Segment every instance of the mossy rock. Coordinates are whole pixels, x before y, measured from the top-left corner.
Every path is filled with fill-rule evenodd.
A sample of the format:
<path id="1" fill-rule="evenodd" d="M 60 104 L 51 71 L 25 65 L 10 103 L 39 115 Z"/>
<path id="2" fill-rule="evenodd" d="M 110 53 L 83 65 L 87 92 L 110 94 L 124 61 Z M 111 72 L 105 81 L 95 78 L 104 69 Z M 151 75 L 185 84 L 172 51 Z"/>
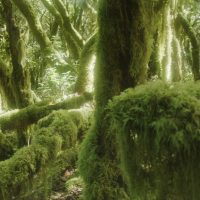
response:
<path id="1" fill-rule="evenodd" d="M 154 82 L 139 86 L 134 89 L 130 89 L 124 92 L 119 96 L 115 97 L 109 104 L 108 109 L 109 117 L 111 120 L 111 129 L 116 136 L 119 147 L 123 173 L 126 178 L 132 198 L 141 199 L 191 199 L 193 200 L 200 199 L 199 191 L 200 185 L 200 163 L 199 159 L 200 151 L 200 102 L 199 95 L 200 85 L 197 83 L 185 83 L 169 84 L 161 82 Z"/>

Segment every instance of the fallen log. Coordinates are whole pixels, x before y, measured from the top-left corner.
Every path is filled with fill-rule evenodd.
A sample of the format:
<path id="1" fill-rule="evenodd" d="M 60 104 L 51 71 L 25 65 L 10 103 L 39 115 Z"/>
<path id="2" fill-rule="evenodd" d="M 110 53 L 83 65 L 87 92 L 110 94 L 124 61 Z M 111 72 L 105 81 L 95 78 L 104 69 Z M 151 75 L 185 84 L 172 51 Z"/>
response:
<path id="1" fill-rule="evenodd" d="M 40 119 L 46 116 L 55 110 L 64 109 L 68 110 L 69 109 L 75 109 L 81 107 L 83 104 L 88 102 L 92 100 L 93 96 L 91 93 L 84 93 L 83 95 L 79 96 L 72 97 L 68 99 L 58 103 L 49 105 L 32 105 L 22 109 L 12 112 L 0 115 L 0 128 L 2 131 L 11 130 L 23 129 L 29 126 L 30 125 L 35 123 Z"/>

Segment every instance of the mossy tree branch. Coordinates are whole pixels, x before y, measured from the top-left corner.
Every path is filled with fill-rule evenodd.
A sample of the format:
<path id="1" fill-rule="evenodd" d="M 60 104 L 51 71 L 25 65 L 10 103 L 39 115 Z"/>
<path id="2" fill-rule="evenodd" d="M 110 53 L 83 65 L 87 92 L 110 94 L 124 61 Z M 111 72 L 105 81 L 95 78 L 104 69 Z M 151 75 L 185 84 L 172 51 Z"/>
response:
<path id="1" fill-rule="evenodd" d="M 178 14 L 176 21 L 181 24 L 181 25 L 183 29 L 190 40 L 192 47 L 192 60 L 193 58 L 192 70 L 194 78 L 194 80 L 199 80 L 200 78 L 200 65 L 199 54 L 199 46 L 198 41 L 196 37 L 196 35 L 194 31 L 190 25 L 186 18 L 185 18 L 180 14 Z"/>
<path id="2" fill-rule="evenodd" d="M 61 28 L 65 39 L 69 48 L 69 50 L 75 59 L 78 59 L 80 55 L 79 56 L 80 52 L 79 52 L 80 50 L 78 45 L 77 47 L 77 44 L 70 33 L 68 32 L 68 28 L 65 26 L 64 25 L 63 18 L 62 17 L 54 6 L 47 0 L 41 0 L 41 1 L 48 11 L 54 16 L 56 21 L 59 25 Z"/>
<path id="3" fill-rule="evenodd" d="M 73 26 L 70 22 L 70 20 L 67 12 L 64 5 L 63 5 L 62 1 L 58 0 L 52 0 L 56 8 L 63 20 L 63 24 L 65 28 L 76 42 L 80 49 L 81 48 L 83 47 L 83 40 L 81 36 L 78 32 Z"/>
<path id="4" fill-rule="evenodd" d="M 82 50 L 79 63 L 79 68 L 78 75 L 75 86 L 75 92 L 79 93 L 80 94 L 84 93 L 86 90 L 86 88 L 88 80 L 88 67 L 89 63 L 91 60 L 92 56 L 95 52 L 95 47 L 97 36 L 97 34 L 96 33 L 87 40 Z"/>
<path id="5" fill-rule="evenodd" d="M 34 11 L 31 5 L 25 0 L 12 0 L 24 16 L 26 19 L 28 23 L 31 30 L 32 30 L 33 34 L 35 37 L 37 41 L 42 49 L 49 47 L 51 44 L 51 43 L 47 35 L 44 30 L 43 30 L 41 25 L 40 22 L 36 16 L 35 17 Z"/>
<path id="6" fill-rule="evenodd" d="M 92 100 L 92 94 L 88 93 L 85 93 L 84 95 L 76 97 L 73 97 L 65 101 L 50 105 L 41 105 L 43 106 L 36 105 L 32 105 L 17 111 L 6 114 L 1 115 L 0 118 L 0 127 L 2 131 L 9 130 L 20 129 L 25 128 L 30 125 L 37 122 L 40 119 L 51 113 L 53 110 L 66 109 L 73 109 L 78 108 L 85 103 Z"/>

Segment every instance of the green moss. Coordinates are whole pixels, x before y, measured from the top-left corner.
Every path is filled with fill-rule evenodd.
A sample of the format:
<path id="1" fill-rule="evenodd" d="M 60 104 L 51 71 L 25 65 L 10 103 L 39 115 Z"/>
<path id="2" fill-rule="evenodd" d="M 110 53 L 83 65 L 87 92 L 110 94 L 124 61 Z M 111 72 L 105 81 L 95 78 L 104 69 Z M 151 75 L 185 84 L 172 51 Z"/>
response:
<path id="1" fill-rule="evenodd" d="M 43 130 L 43 128 L 48 132 L 53 135 L 55 135 L 56 134 L 61 136 L 62 138 L 62 148 L 67 149 L 65 148 L 69 148 L 75 145 L 77 140 L 78 127 L 82 121 L 80 113 L 73 113 L 75 112 L 69 113 L 65 110 L 61 110 L 59 111 L 55 111 L 53 112 L 48 116 L 39 121 L 38 125 L 42 132 Z"/>
<path id="2" fill-rule="evenodd" d="M 109 114 L 112 122 L 111 127 L 117 138 L 119 145 L 123 173 L 126 178 L 132 198 L 145 199 L 160 199 L 199 199 L 200 175 L 199 177 L 200 164 L 199 159 L 200 147 L 200 102 L 198 92 L 200 87 L 194 83 L 169 85 L 161 82 L 151 83 L 128 90 L 117 97 L 109 104 Z"/>
<path id="3" fill-rule="evenodd" d="M 17 187 L 20 191 L 20 186 L 25 182 L 28 182 L 41 167 L 45 165 L 45 164 L 49 158 L 47 153 L 48 153 L 46 149 L 38 145 L 33 145 L 33 146 L 21 148 L 20 150 L 15 153 L 13 157 L 5 161 L 0 162 L 0 178 L 1 176 L 0 183 L 0 196 L 3 200 L 3 196 L 7 196 L 9 200 L 10 194 L 15 195 L 17 191 L 16 192 Z"/>
<path id="4" fill-rule="evenodd" d="M 158 27 L 159 21 L 162 17 L 159 13 L 154 14 L 153 9 L 154 1 L 144 1 L 146 0 L 135 1 L 127 0 L 129 1 L 115 0 L 110 1 L 104 0 L 99 1 L 98 20 L 99 29 L 97 47 L 97 62 L 95 70 L 95 94 L 96 106 L 95 119 L 92 127 L 83 143 L 79 159 L 80 172 L 85 183 L 85 194 L 84 198 L 88 200 L 105 200 L 128 199 L 126 188 L 119 166 L 119 162 L 114 133 L 109 130 L 110 120 L 107 118 L 105 108 L 108 102 L 113 96 L 118 95 L 125 89 L 132 87 L 146 80 L 147 67 L 150 57 L 154 34 Z"/>
<path id="5" fill-rule="evenodd" d="M 60 181 L 61 176 L 63 176 L 63 173 L 67 170 L 71 170 L 75 168 L 76 167 L 76 163 L 78 155 L 78 147 L 73 147 L 75 148 L 71 148 L 64 151 L 59 155 L 58 156 L 56 160 L 49 169 L 49 175 L 51 178 L 52 183 L 52 187 L 54 190 L 55 191 L 64 189 L 64 185 L 63 182 Z"/>
<path id="6" fill-rule="evenodd" d="M 88 68 L 93 54 L 95 53 L 95 44 L 97 36 L 96 32 L 94 35 L 93 35 L 87 40 L 81 53 L 79 64 L 78 75 L 75 86 L 75 92 L 76 92 L 80 94 L 84 93 L 86 91 L 86 87 L 88 83 L 89 80 L 88 79 L 89 77 L 88 76 L 89 68 Z"/>
<path id="7" fill-rule="evenodd" d="M 112 134 L 108 134 L 105 139 L 107 143 L 104 142 L 105 146 L 102 146 L 102 149 L 99 149 L 99 144 L 100 140 L 98 136 L 99 128 L 93 126 L 82 143 L 81 150 L 79 156 L 79 167 L 80 173 L 83 179 L 85 184 L 84 193 L 84 199 L 91 200 L 95 199 L 102 200 L 106 199 L 111 200 L 117 200 L 128 199 L 123 179 L 122 179 L 118 160 L 116 156 L 115 140 Z M 103 123 L 110 124 L 106 119 Z M 104 129 L 106 133 L 108 133 L 106 129 Z M 105 150 L 106 154 L 102 151 Z M 103 132 L 101 132 L 101 133 L 103 137 Z"/>
<path id="8" fill-rule="evenodd" d="M 50 190 L 54 185 L 56 181 L 56 175 L 62 172 L 62 169 L 70 166 L 74 168 L 77 155 L 76 145 L 78 129 L 82 126 L 82 115 L 77 112 L 69 112 L 62 110 L 53 112 L 48 116 L 39 121 L 32 139 L 30 146 L 22 148 L 15 153 L 10 159 L 0 162 L 0 198 L 5 200 L 10 199 L 12 194 L 16 198 L 23 199 L 27 199 L 31 196 L 38 200 L 38 195 L 43 199 L 47 199 L 50 193 Z M 40 194 L 41 191 L 42 197 Z"/>
<path id="9" fill-rule="evenodd" d="M 188 21 L 180 14 L 177 16 L 176 23 L 177 23 L 181 25 L 185 33 L 188 37 L 190 40 L 192 47 L 192 60 L 193 58 L 192 66 L 192 70 L 194 78 L 194 80 L 199 80 L 200 78 L 200 72 L 199 68 L 200 64 L 199 54 L 199 47 L 198 40 L 194 31 Z"/>
<path id="10" fill-rule="evenodd" d="M 3 160 L 7 159 L 14 154 L 15 151 L 17 146 L 17 139 L 16 135 L 12 133 L 8 134 L 2 134 L 0 131 L 0 161 Z"/>

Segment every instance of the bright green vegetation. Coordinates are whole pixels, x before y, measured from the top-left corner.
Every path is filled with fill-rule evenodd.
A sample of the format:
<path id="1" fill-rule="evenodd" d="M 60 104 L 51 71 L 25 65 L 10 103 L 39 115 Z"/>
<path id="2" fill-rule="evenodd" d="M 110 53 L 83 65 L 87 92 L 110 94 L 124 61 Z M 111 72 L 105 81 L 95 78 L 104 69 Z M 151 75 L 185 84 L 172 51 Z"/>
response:
<path id="1" fill-rule="evenodd" d="M 198 190 L 200 186 L 199 139 L 200 127 L 200 88 L 199 84 L 200 74 L 200 3 L 194 0 L 59 0 L 0 0 L 0 200 L 58 200 L 62 199 L 87 200 L 200 200 Z"/>
<path id="2" fill-rule="evenodd" d="M 30 192 L 32 187 L 34 187 L 35 175 L 37 181 L 39 175 L 40 178 L 44 178 L 44 175 L 48 181 L 48 173 L 51 173 L 51 179 L 54 175 L 55 178 L 61 171 L 61 169 L 71 165 L 75 165 L 75 159 L 77 150 L 76 149 L 77 138 L 78 130 L 83 122 L 82 116 L 76 112 L 68 112 L 64 110 L 54 111 L 48 116 L 40 120 L 34 132 L 31 144 L 29 146 L 19 149 L 10 159 L 0 162 L 0 187 L 1 191 L 0 195 L 1 199 L 6 200 L 11 198 L 11 195 L 15 196 L 16 195 L 20 198 L 28 192 Z M 50 190 L 50 186 L 47 180 L 48 185 L 46 189 Z M 48 196 L 44 197 L 40 198 L 45 200 Z M 58 164 L 59 165 L 55 165 L 54 162 Z"/>
<path id="3" fill-rule="evenodd" d="M 200 85 L 193 83 L 183 84 L 179 83 L 173 85 L 160 82 L 155 82 L 140 86 L 134 89 L 130 89 L 124 92 L 119 96 L 114 98 L 109 104 L 108 109 L 108 115 L 111 120 L 111 129 L 113 134 L 113 140 L 117 140 L 120 155 L 122 170 L 128 184 L 132 199 L 199 199 L 199 192 L 200 180 L 199 174 L 200 164 L 198 160 L 199 155 L 200 129 L 200 102 L 199 95 Z"/>

